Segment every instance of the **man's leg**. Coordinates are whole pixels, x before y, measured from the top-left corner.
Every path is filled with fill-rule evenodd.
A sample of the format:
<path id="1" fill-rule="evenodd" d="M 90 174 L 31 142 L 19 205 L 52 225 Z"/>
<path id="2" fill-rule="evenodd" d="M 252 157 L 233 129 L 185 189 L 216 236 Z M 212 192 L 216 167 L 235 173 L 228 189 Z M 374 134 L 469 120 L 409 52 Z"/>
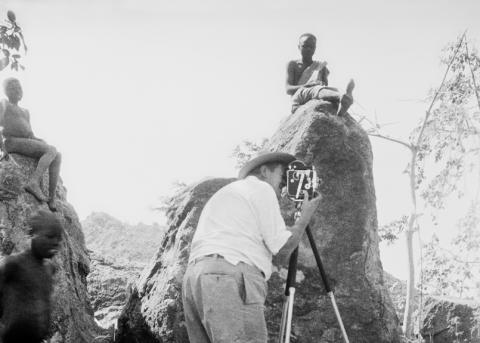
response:
<path id="1" fill-rule="evenodd" d="M 49 167 L 49 194 L 48 205 L 51 211 L 55 211 L 57 210 L 56 206 L 55 197 L 56 188 L 58 181 L 60 169 L 61 161 L 61 155 L 58 151 L 54 159 L 51 163 Z"/>
<path id="2" fill-rule="evenodd" d="M 192 270 L 193 266 L 188 266 L 183 280 L 182 291 L 182 300 L 186 325 L 190 343 L 211 343 L 207 335 L 203 326 L 201 317 L 196 304 L 198 301 L 195 296 L 196 276 Z"/>
<path id="3" fill-rule="evenodd" d="M 33 195 L 38 201 L 47 201 L 47 200 L 40 187 L 40 180 L 45 172 L 57 155 L 56 149 L 42 141 L 34 139 L 10 137 L 5 140 L 5 147 L 8 153 L 16 153 L 30 157 L 39 159 L 36 169 L 32 176 L 31 181 L 25 186 L 25 190 Z"/>
<path id="4" fill-rule="evenodd" d="M 265 282 L 260 272 L 256 270 L 257 280 L 252 281 L 251 277 L 246 273 L 242 263 L 235 266 L 220 258 L 208 258 L 198 262 L 194 266 L 190 266 L 193 275 L 191 284 L 193 302 L 198 318 L 197 322 L 202 323 L 202 332 L 208 336 L 208 342 L 215 343 L 266 343 L 268 338 L 264 316 Z M 255 267 L 248 266 L 247 269 Z"/>

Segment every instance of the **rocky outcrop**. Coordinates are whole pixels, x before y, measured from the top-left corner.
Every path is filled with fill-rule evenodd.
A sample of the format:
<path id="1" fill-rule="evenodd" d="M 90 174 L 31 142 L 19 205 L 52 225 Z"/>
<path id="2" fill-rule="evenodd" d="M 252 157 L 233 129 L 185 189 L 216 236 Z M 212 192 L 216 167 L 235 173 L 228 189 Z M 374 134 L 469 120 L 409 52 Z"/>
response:
<path id="1" fill-rule="evenodd" d="M 357 343 L 399 343 L 399 329 L 397 317 L 385 285 L 379 254 L 375 197 L 372 172 L 372 154 L 368 136 L 350 116 L 343 118 L 332 115 L 336 110 L 328 103 L 312 101 L 297 110 L 295 114 L 286 119 L 270 141 L 270 150 L 289 152 L 314 164 L 322 179 L 321 190 L 324 198 L 320 210 L 316 213 L 312 226 L 313 232 L 331 283 L 334 288 L 339 308 L 351 341 Z M 169 228 L 155 259 L 143 272 L 119 321 L 118 342 L 187 342 L 180 294 L 182 277 L 186 267 L 190 242 L 203 205 L 214 192 L 232 180 L 216 179 L 203 182 L 188 188 L 173 198 L 169 214 Z M 311 250 L 305 239 L 300 246 L 299 264 L 293 326 L 294 342 L 341 342 L 342 338 L 329 298 L 324 291 Z M 266 314 L 270 342 L 276 341 L 279 328 L 286 272 L 286 265 L 277 265 L 269 283 L 269 293 L 266 305 Z M 292 224 L 293 205 L 286 199 L 282 205 L 285 220 Z"/>
<path id="2" fill-rule="evenodd" d="M 90 343 L 98 333 L 98 328 L 94 321 L 92 309 L 88 301 L 86 279 L 89 272 L 89 258 L 85 247 L 84 238 L 78 218 L 74 209 L 66 200 L 66 188 L 59 182 L 56 195 L 58 200 L 58 213 L 64 224 L 65 232 L 61 250 L 53 260 L 57 268 L 53 298 L 53 321 L 51 330 L 56 336 L 57 342 L 80 343 Z M 27 232 L 28 227 L 26 221 L 29 216 L 40 208 L 49 209 L 45 204 L 40 204 L 29 194 L 24 191 L 23 187 L 27 182 L 35 167 L 35 161 L 19 155 L 12 155 L 13 159 L 0 162 L 0 199 L 0 249 L 1 257 L 22 251 L 30 246 L 30 242 Z M 47 193 L 48 179 L 46 174 L 43 180 L 43 191 Z"/>
<path id="3" fill-rule="evenodd" d="M 91 260 L 90 273 L 87 278 L 89 299 L 92 305 L 97 323 L 104 328 L 115 326 L 118 318 L 126 302 L 128 294 L 129 284 L 137 280 L 142 270 L 153 256 L 157 250 L 165 231 L 164 227 L 157 224 L 148 225 L 141 223 L 134 225 L 125 223 L 105 213 L 96 212 L 89 215 L 82 223 L 84 233 L 87 246 L 91 252 L 90 256 Z"/>
<path id="4" fill-rule="evenodd" d="M 320 187 L 323 198 L 321 206 L 314 218 L 311 228 L 332 287 L 348 334 L 355 343 L 379 342 L 399 342 L 399 329 L 397 317 L 384 282 L 382 265 L 380 260 L 375 191 L 372 172 L 373 157 L 368 135 L 349 115 L 342 117 L 335 116 L 336 110 L 329 102 L 310 101 L 285 120 L 270 141 L 270 150 L 288 152 L 314 165 L 322 181 Z M 329 298 L 325 294 L 308 241 L 305 236 L 299 250 L 299 272 L 304 275 L 303 281 L 298 282 L 294 311 L 293 333 L 300 342 L 341 342 L 342 338 Z M 270 295 L 267 299 L 267 316 L 269 320 L 272 341 L 278 331 L 280 320 L 281 295 L 284 287 L 284 266 L 278 265 L 279 273 L 274 274 L 269 283 Z M 291 206 L 284 206 L 285 218 L 292 218 Z"/>
<path id="5" fill-rule="evenodd" d="M 438 298 L 431 297 L 426 302 L 424 308 L 425 317 L 422 324 L 421 334 L 425 341 L 431 343 L 444 343 L 459 342 L 480 343 L 480 303 L 467 300 L 448 298 Z"/>

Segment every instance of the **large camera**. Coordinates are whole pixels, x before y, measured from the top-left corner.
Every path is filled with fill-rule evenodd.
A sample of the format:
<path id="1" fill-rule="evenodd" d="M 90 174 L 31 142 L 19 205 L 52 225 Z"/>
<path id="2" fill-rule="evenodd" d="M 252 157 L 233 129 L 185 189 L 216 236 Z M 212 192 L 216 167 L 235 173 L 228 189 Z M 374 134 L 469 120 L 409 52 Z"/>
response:
<path id="1" fill-rule="evenodd" d="M 295 201 L 304 201 L 304 192 L 302 191 L 307 191 L 309 198 L 314 197 L 320 183 L 320 179 L 319 179 L 315 170 L 314 166 L 307 166 L 303 161 L 295 160 L 289 164 L 286 173 L 286 194 L 289 199 Z"/>

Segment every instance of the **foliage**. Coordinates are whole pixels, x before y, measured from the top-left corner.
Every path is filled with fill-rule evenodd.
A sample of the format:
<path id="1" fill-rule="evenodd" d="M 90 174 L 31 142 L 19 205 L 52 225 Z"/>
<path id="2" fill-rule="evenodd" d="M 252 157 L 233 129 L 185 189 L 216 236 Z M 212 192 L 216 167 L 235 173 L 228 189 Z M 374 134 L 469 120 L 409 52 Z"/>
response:
<path id="1" fill-rule="evenodd" d="M 378 230 L 379 236 L 381 241 L 387 242 L 387 244 L 391 244 L 395 242 L 399 238 L 400 234 L 404 231 L 408 223 L 408 216 L 404 214 L 401 218 L 390 222 L 390 223 L 380 226 Z"/>
<path id="2" fill-rule="evenodd" d="M 236 167 L 239 169 L 254 156 L 263 150 L 264 150 L 268 142 L 268 138 L 264 138 L 258 142 L 253 141 L 245 140 L 240 144 L 235 147 L 231 156 L 236 159 Z"/>
<path id="3" fill-rule="evenodd" d="M 480 126 L 480 105 L 477 95 L 479 90 L 475 80 L 480 78 L 480 58 L 476 50 L 469 52 L 467 39 L 463 39 L 460 43 L 450 44 L 445 48 L 442 62 L 446 64 L 451 61 L 451 76 L 445 80 L 443 88 L 439 90 L 436 105 L 433 109 L 429 118 L 424 125 L 417 126 L 410 135 L 411 139 L 417 137 L 423 126 L 424 133 L 421 137 L 417 146 L 417 162 L 416 166 L 417 186 L 426 205 L 438 210 L 445 208 L 445 201 L 452 193 L 461 198 L 465 192 L 459 187 L 464 176 L 477 167 L 480 156 L 479 142 Z M 433 175 L 426 179 L 425 175 L 426 168 Z M 453 53 L 459 47 L 458 54 Z"/>
<path id="4" fill-rule="evenodd" d="M 27 48 L 21 28 L 16 21 L 16 17 L 13 11 L 7 11 L 7 18 L 4 25 L 0 25 L 0 47 L 1 51 L 0 64 L 0 70 L 2 70 L 9 65 L 12 70 L 24 69 L 24 66 L 19 61 L 21 57 L 20 50 L 23 46 L 23 52 L 27 53 Z"/>
<path id="5" fill-rule="evenodd" d="M 458 198 L 464 195 L 460 181 L 480 167 L 478 163 L 480 159 L 480 91 L 475 80 L 480 77 L 480 59 L 476 50 L 469 51 L 465 32 L 454 44 L 449 44 L 445 50 L 442 62 L 447 66 L 439 88 L 431 92 L 431 102 L 424 116 L 406 141 L 384 135 L 381 131 L 381 126 L 376 123 L 369 122 L 372 126 L 366 130 L 370 135 L 398 143 L 409 149 L 411 157 L 407 170 L 409 177 L 412 208 L 407 221 L 401 219 L 384 226 L 383 236 L 390 241 L 396 239 L 403 229 L 406 235 L 409 272 L 407 283 L 407 295 L 403 327 L 406 337 L 411 338 L 412 326 L 411 320 L 414 285 L 414 270 L 412 237 L 414 232 L 419 231 L 418 216 L 418 195 L 420 195 L 426 208 L 430 209 L 434 224 L 436 220 L 436 211 L 443 209 L 451 194 L 456 194 Z M 461 264 L 452 264 L 454 260 L 438 252 L 439 242 L 435 236 L 426 248 L 426 259 L 435 267 L 428 270 L 427 280 L 436 281 L 437 291 L 446 292 L 444 287 L 450 287 L 461 294 L 464 290 L 466 280 L 470 280 L 472 276 L 468 268 Z M 455 281 L 445 279 L 446 275 L 456 276 Z M 457 244 L 464 241 L 460 237 Z"/>
<path id="6" fill-rule="evenodd" d="M 172 204 L 172 201 L 175 195 L 181 192 L 186 189 L 188 185 L 185 182 L 177 180 L 172 183 L 170 191 L 167 195 L 161 196 L 159 197 L 158 202 L 152 209 L 155 211 L 158 211 L 165 214 L 170 208 Z"/>
<path id="7" fill-rule="evenodd" d="M 477 297 L 478 283 L 480 280 L 480 231 L 478 230 L 480 222 L 480 218 L 477 204 L 472 204 L 466 215 L 458 222 L 456 233 L 451 242 L 451 249 L 446 249 L 440 244 L 440 240 L 435 234 L 431 241 L 424 246 L 424 260 L 423 279 L 428 280 L 423 286 L 423 291 L 429 294 L 443 296 L 447 295 L 462 298 L 473 298 Z"/>

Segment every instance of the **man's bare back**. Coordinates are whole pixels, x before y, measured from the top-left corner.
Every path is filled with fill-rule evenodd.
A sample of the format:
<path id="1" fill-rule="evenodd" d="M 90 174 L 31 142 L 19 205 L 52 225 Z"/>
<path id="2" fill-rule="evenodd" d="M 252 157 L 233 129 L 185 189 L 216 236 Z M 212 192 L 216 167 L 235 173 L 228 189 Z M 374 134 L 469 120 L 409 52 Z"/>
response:
<path id="1" fill-rule="evenodd" d="M 307 87 L 317 85 L 317 84 L 311 83 L 302 85 L 299 85 L 299 81 L 305 69 L 309 67 L 314 61 L 309 62 L 311 63 L 305 63 L 301 60 L 293 60 L 288 63 L 287 68 L 287 84 L 295 86 L 305 86 Z M 329 71 L 325 66 L 322 72 L 321 80 L 318 84 L 321 84 L 327 87 L 328 83 L 328 77 Z"/>

